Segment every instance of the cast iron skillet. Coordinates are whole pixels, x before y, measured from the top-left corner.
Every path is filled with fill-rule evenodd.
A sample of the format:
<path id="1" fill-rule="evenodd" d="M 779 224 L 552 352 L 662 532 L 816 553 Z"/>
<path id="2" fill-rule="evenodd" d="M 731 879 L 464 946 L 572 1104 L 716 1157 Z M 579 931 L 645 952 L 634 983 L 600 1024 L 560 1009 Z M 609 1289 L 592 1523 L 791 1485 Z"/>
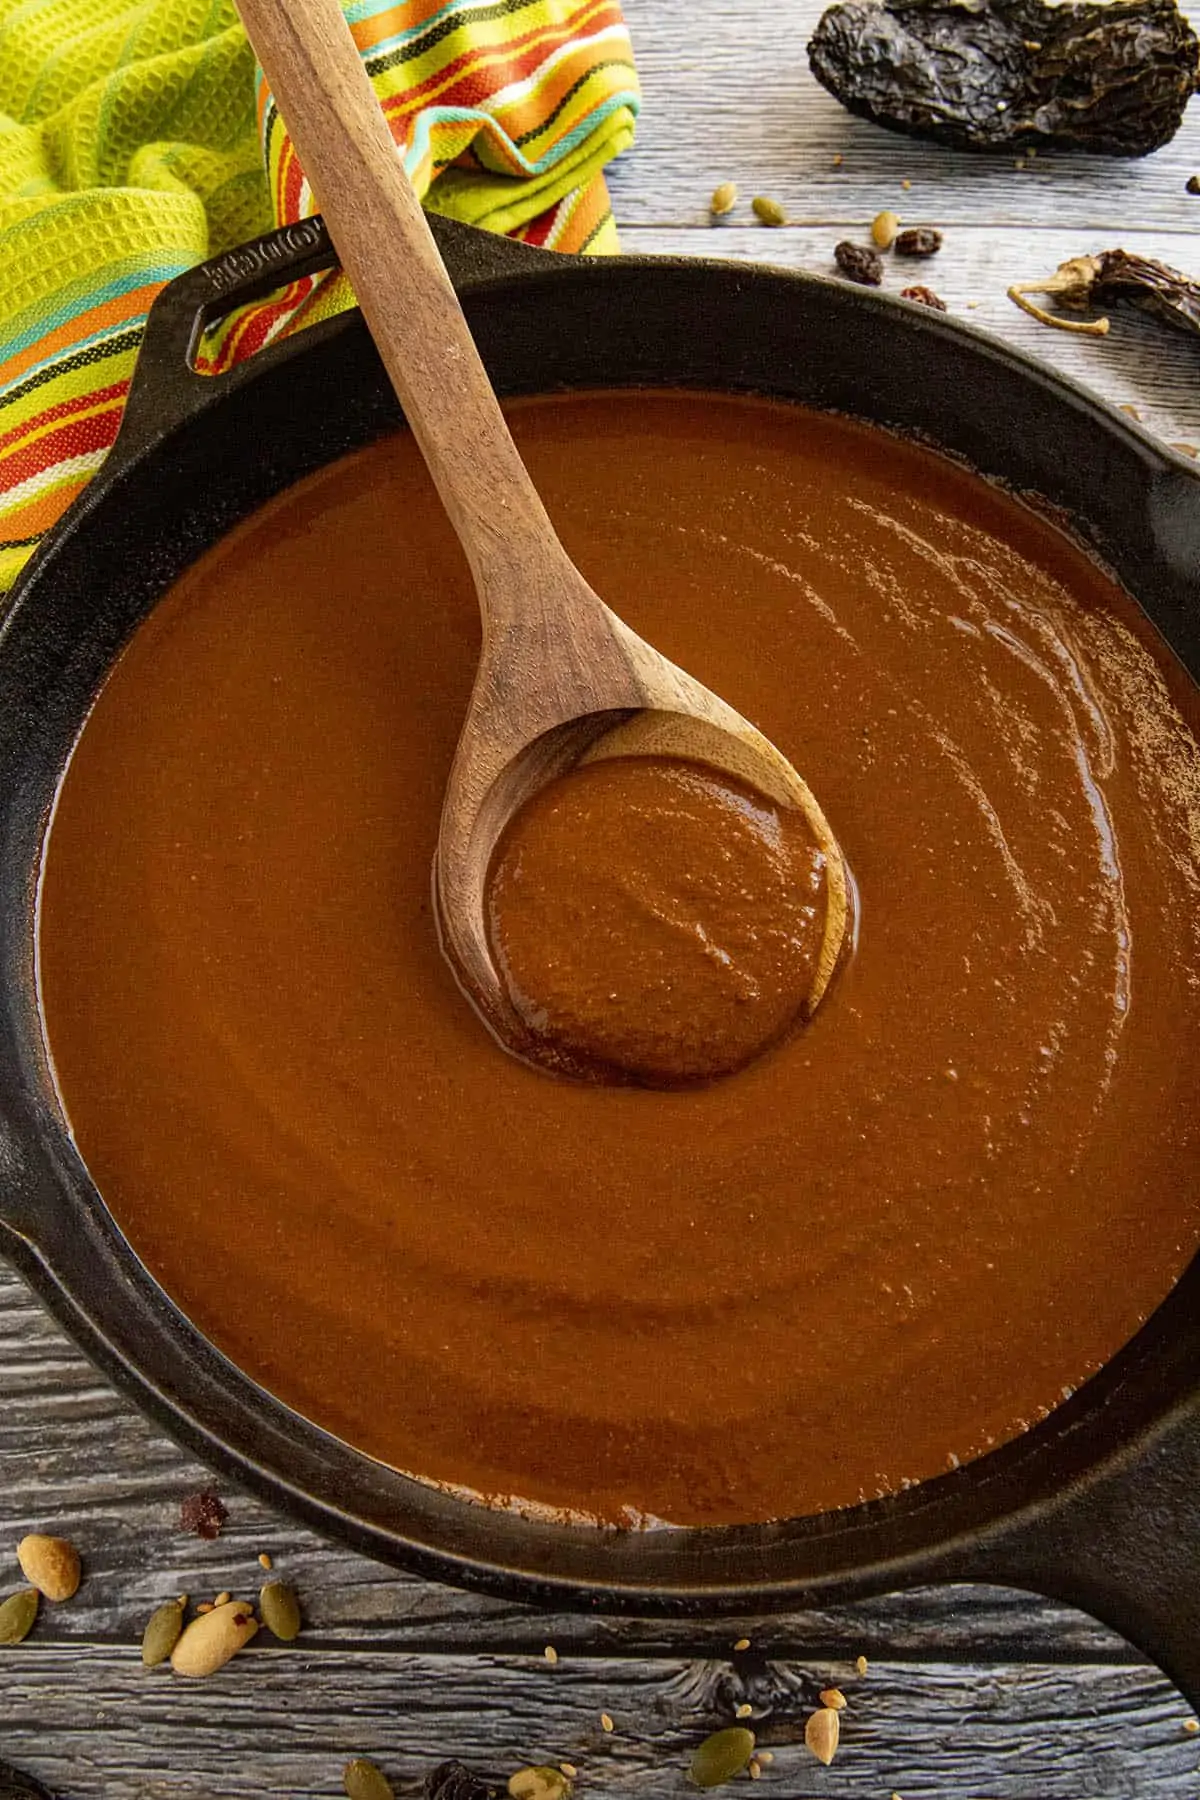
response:
<path id="1" fill-rule="evenodd" d="M 46 1058 L 36 998 L 35 911 L 39 855 L 57 785 L 87 710 L 122 644 L 181 569 L 272 494 L 397 424 L 398 410 L 357 313 L 324 323 L 216 381 L 193 375 L 188 358 L 204 321 L 334 259 L 320 223 L 306 221 L 215 260 L 174 281 L 154 307 L 120 440 L 107 463 L 24 578 L 0 636 L 0 1244 L 78 1342 L 158 1420 L 206 1460 L 332 1536 L 425 1574 L 530 1601 L 645 1614 L 756 1613 L 943 1579 L 979 1579 L 1029 1587 L 1086 1607 L 1145 1649 L 1200 1706 L 1200 1317 L 1196 1263 L 1131 1345 L 1044 1424 L 995 1454 L 883 1502 L 772 1526 L 609 1535 L 490 1512 L 408 1480 L 340 1444 L 274 1401 L 213 1350 L 171 1304 L 122 1239 L 67 1137 Z M 760 268 L 686 261 L 561 259 L 438 222 L 439 238 L 500 391 L 657 384 L 775 393 L 921 435 L 1066 513 L 1145 607 L 1194 676 L 1200 676 L 1200 484 L 1189 468 L 1087 395 L 972 330 L 860 289 Z"/>

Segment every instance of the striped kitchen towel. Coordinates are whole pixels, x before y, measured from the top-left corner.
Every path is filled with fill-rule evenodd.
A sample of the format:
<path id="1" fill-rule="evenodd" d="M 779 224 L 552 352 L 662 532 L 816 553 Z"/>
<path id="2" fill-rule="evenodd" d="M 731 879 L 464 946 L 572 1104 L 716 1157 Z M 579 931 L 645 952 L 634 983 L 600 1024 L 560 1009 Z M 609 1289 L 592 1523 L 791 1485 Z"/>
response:
<path id="1" fill-rule="evenodd" d="M 287 134 L 255 65 L 231 0 L 0 0 L 0 593 L 7 589 L 44 534 L 95 472 L 115 438 L 147 309 L 161 285 L 199 260 L 316 210 Z M 617 249 L 602 167 L 632 142 L 639 93 L 627 32 L 614 0 L 345 0 L 346 15 L 412 179 L 431 210 L 555 249 L 595 253 Z M 262 346 L 352 303 L 344 277 L 334 271 L 296 283 L 267 301 L 232 315 L 204 341 L 200 366 L 214 374 Z"/>

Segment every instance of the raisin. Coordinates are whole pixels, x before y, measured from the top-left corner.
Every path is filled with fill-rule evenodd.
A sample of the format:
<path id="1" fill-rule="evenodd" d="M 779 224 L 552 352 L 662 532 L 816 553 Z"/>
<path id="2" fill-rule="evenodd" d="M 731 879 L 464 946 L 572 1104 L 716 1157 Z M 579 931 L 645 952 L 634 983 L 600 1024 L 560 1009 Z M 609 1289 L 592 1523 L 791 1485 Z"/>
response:
<path id="1" fill-rule="evenodd" d="M 874 250 L 843 240 L 835 246 L 834 257 L 839 270 L 845 278 L 859 284 L 876 287 L 882 285 L 883 265 L 880 257 Z"/>
<path id="2" fill-rule="evenodd" d="M 935 229 L 927 227 L 916 227 L 903 230 L 896 237 L 894 246 L 896 254 L 911 257 L 929 257 L 935 254 L 941 249 L 943 242 L 943 235 Z"/>
<path id="3" fill-rule="evenodd" d="M 920 285 L 915 285 L 901 289 L 901 297 L 939 311 L 944 312 L 948 310 L 946 304 L 939 296 L 926 286 Z"/>
<path id="4" fill-rule="evenodd" d="M 451 1759 L 439 1765 L 426 1776 L 423 1789 L 423 1800 L 495 1800 L 497 1789 L 456 1759 Z"/>

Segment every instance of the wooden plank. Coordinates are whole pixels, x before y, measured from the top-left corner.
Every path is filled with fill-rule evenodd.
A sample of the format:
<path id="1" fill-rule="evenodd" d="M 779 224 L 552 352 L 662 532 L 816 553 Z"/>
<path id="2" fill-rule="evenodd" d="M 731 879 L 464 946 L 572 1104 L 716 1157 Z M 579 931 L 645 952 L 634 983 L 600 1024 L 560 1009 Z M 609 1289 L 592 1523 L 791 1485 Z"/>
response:
<path id="1" fill-rule="evenodd" d="M 1106 338 L 1071 336 L 1046 327 L 1021 312 L 1007 297 L 1006 289 L 1017 274 L 1046 275 L 1082 246 L 1074 233 L 1063 229 L 1007 230 L 978 225 L 947 230 L 943 249 L 932 259 L 885 258 L 885 291 L 897 295 L 905 285 L 924 284 L 934 290 L 957 318 L 985 329 L 1091 389 L 1113 405 L 1134 404 L 1145 427 L 1165 441 L 1183 441 L 1200 448 L 1200 340 L 1163 327 L 1129 308 L 1112 311 L 1110 332 Z M 741 222 L 749 208 L 743 207 L 727 221 L 682 228 L 622 228 L 622 243 L 626 253 L 702 256 L 766 262 L 827 276 L 836 274 L 832 248 L 844 235 L 865 243 L 865 229 L 802 225 L 771 228 Z M 1200 261 L 1200 247 L 1183 234 L 1126 234 L 1126 245 L 1179 262 Z"/>
<path id="2" fill-rule="evenodd" d="M 693 1747 L 748 1700 L 760 1746 L 773 1754 L 760 1791 L 802 1800 L 825 1796 L 954 1796 L 956 1800 L 1106 1800 L 1153 1793 L 1157 1800 L 1194 1800 L 1200 1785 L 1200 1747 L 1183 1729 L 1187 1711 L 1167 1683 L 1140 1670 L 1102 1666 L 1067 1671 L 1043 1665 L 1005 1665 L 982 1673 L 903 1662 L 874 1666 L 864 1680 L 840 1664 L 775 1664 L 747 1687 L 717 1663 L 564 1658 L 554 1670 L 539 1660 L 489 1656 L 404 1656 L 253 1647 L 207 1682 L 184 1682 L 164 1669 L 145 1672 L 132 1650 L 35 1648 L 31 1644 L 4 1655 L 0 1754 L 72 1800 L 163 1800 L 187 1796 L 332 1795 L 340 1792 L 340 1768 L 351 1755 L 372 1755 L 405 1793 L 416 1791 L 423 1772 L 452 1754 L 496 1778 L 527 1764 L 566 1760 L 578 1769 L 580 1795 L 676 1796 L 687 1792 L 686 1770 Z M 829 1680 L 847 1692 L 841 1747 L 832 1768 L 821 1768 L 802 1745 L 805 1719 Z M 601 1730 L 602 1711 L 614 1718 L 614 1733 Z"/>
<path id="3" fill-rule="evenodd" d="M 704 0 L 624 0 L 644 93 L 636 151 L 613 168 L 610 181 L 617 219 L 625 225 L 701 224 L 711 190 L 731 178 L 747 193 L 772 193 L 798 221 L 857 223 L 887 206 L 944 224 L 1050 225 L 1105 239 L 1137 230 L 1195 231 L 1200 224 L 1200 197 L 1186 194 L 1185 180 L 1200 168 L 1200 106 L 1194 103 L 1173 143 L 1149 158 L 1134 160 L 1055 154 L 1015 168 L 1016 159 L 942 150 L 852 118 L 810 75 L 806 48 L 824 1 L 737 0 L 737 5 L 704 4 Z"/>
<path id="4" fill-rule="evenodd" d="M 29 1529 L 55 1530 L 76 1542 L 85 1556 L 86 1581 L 71 1605 L 47 1609 L 37 1631 L 47 1641 L 132 1644 L 155 1605 L 179 1591 L 206 1598 L 222 1590 L 252 1592 L 264 1578 L 255 1559 L 266 1549 L 303 1596 L 310 1644 L 375 1647 L 400 1652 L 475 1648 L 539 1653 L 546 1642 L 608 1654 L 677 1655 L 682 1651 L 722 1657 L 742 1630 L 751 1634 L 758 1654 L 965 1659 L 1138 1660 L 1120 1638 L 1080 1612 L 995 1587 L 930 1589 L 762 1620 L 684 1623 L 557 1616 L 416 1579 L 325 1543 L 309 1530 L 282 1520 L 251 1496 L 225 1491 L 231 1517 L 221 1537 L 210 1545 L 179 1531 L 181 1497 L 213 1480 L 109 1388 L 10 1273 L 0 1274 L 0 1594 L 19 1582 L 12 1546 Z"/>

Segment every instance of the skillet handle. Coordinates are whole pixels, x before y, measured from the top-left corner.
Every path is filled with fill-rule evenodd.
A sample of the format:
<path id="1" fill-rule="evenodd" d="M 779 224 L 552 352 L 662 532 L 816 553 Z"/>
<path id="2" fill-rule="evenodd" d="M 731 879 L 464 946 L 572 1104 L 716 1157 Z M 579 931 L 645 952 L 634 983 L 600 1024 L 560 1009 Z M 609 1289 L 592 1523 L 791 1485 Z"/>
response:
<path id="1" fill-rule="evenodd" d="M 1000 1526 L 966 1551 L 950 1557 L 950 1577 L 1027 1588 L 1081 1608 L 1116 1630 L 1160 1667 L 1200 1715 L 1200 1403 L 1191 1400 L 1177 1409 L 1147 1442 L 1134 1447 L 1110 1469 L 1065 1493 L 1031 1516 Z"/>
<path id="2" fill-rule="evenodd" d="M 281 227 L 184 272 L 165 286 L 150 309 L 121 426 L 106 464 L 110 475 L 243 381 L 262 357 L 282 361 L 304 346 L 307 331 L 260 352 L 218 377 L 200 375 L 192 365 L 204 329 L 236 308 L 264 297 L 289 282 L 335 266 L 338 258 L 320 216 Z M 456 290 L 462 295 L 481 283 L 527 273 L 561 260 L 560 256 L 431 213 L 429 223 Z"/>

